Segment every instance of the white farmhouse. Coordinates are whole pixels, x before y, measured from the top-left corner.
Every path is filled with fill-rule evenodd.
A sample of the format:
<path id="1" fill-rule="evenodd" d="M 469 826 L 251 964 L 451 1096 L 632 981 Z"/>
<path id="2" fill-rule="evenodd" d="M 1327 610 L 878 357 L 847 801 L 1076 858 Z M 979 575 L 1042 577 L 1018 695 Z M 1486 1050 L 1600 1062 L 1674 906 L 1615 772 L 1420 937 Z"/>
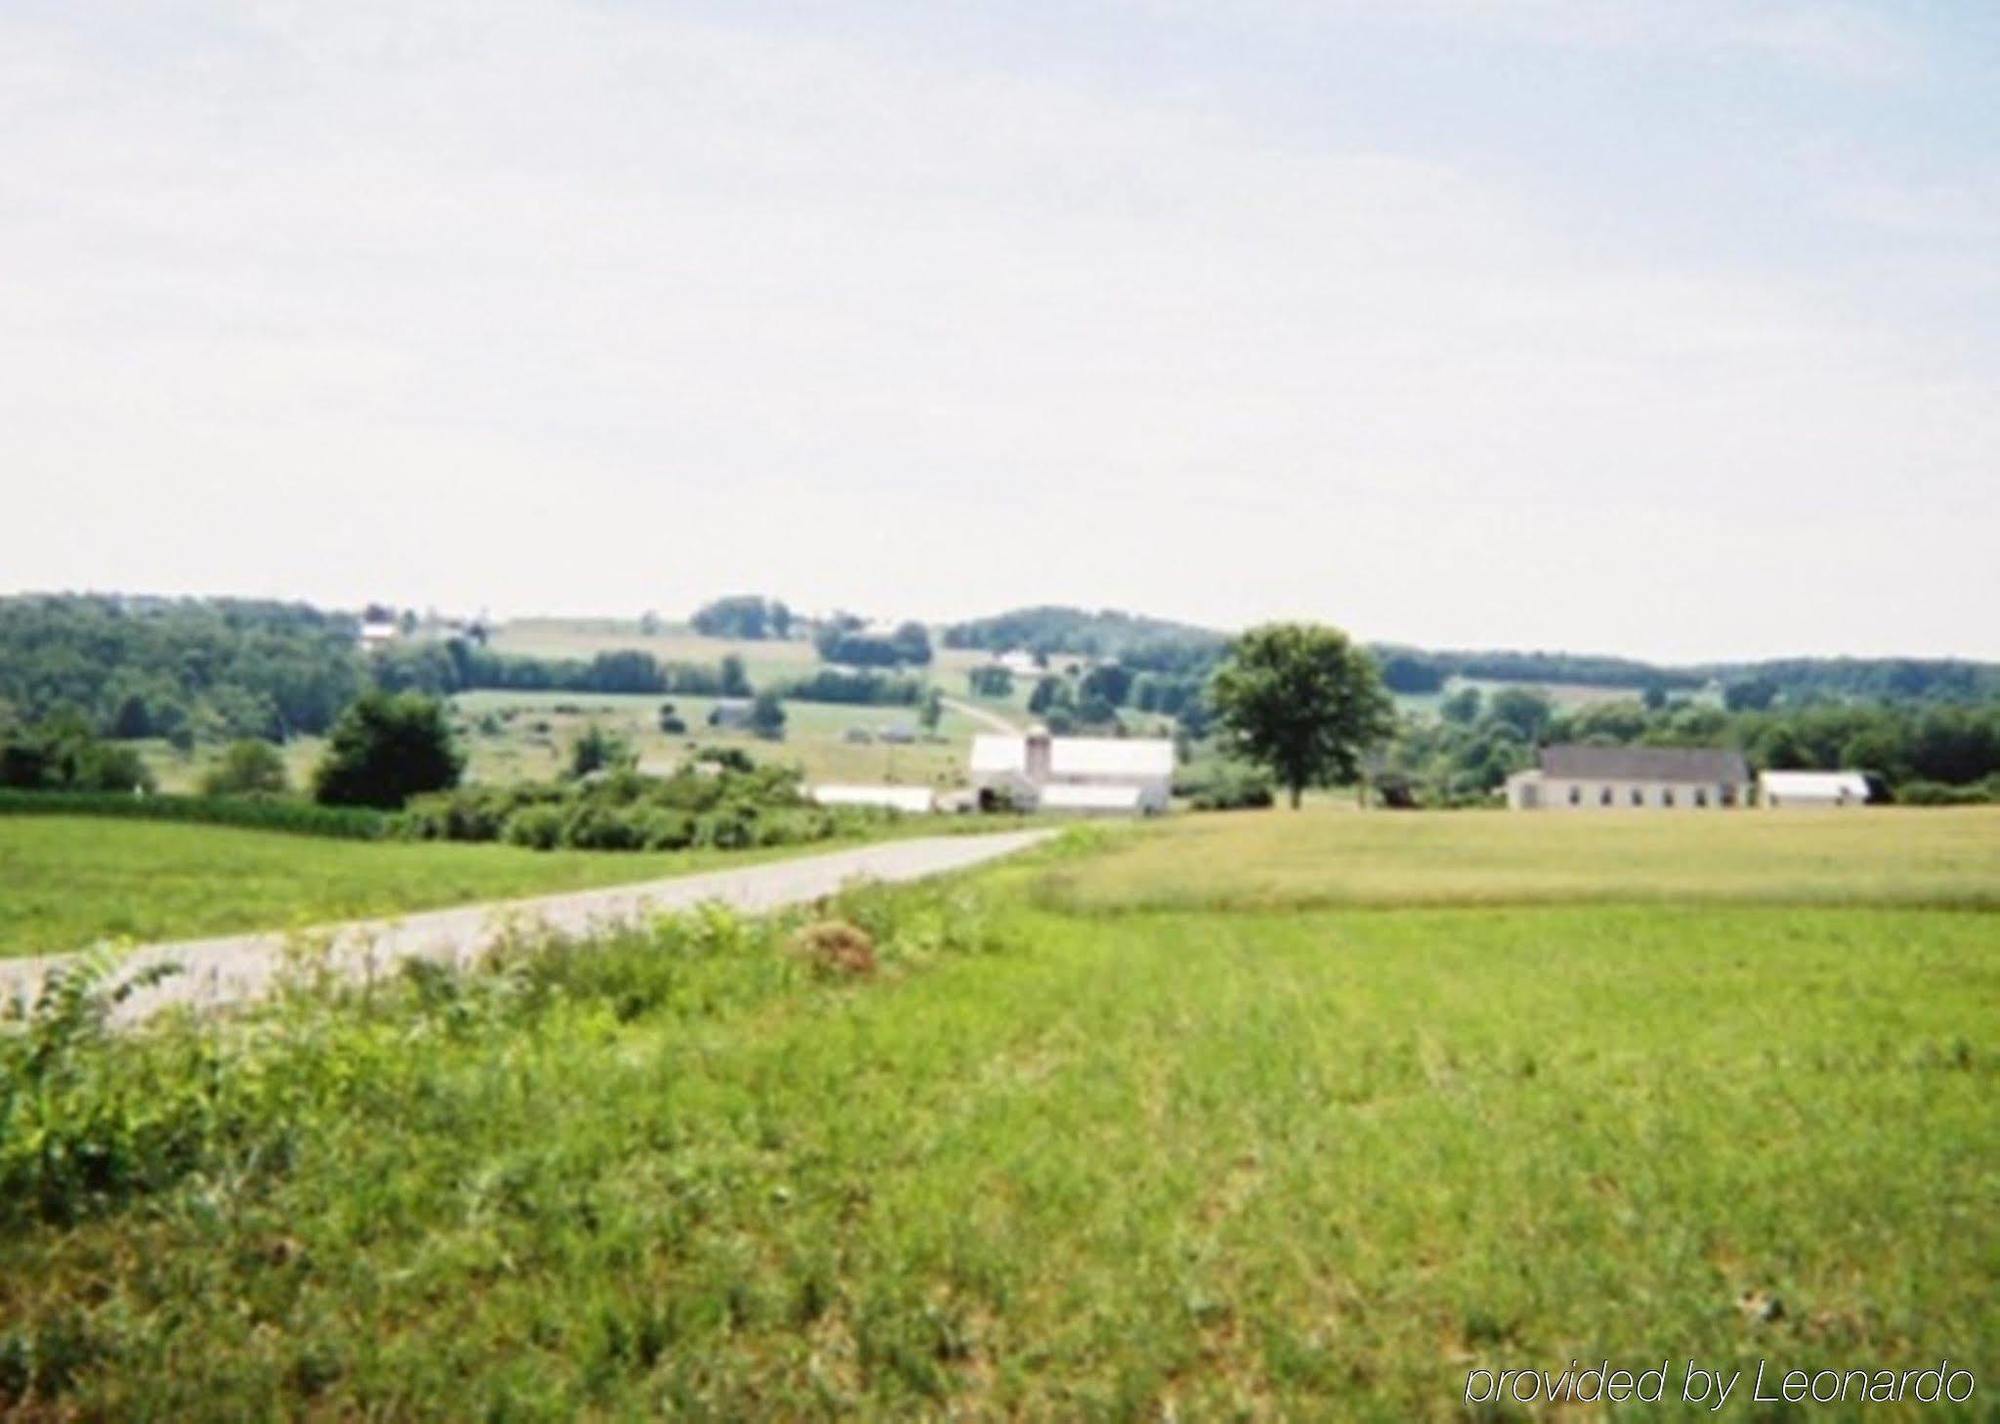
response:
<path id="1" fill-rule="evenodd" d="M 1541 749 L 1538 768 L 1515 773 L 1507 779 L 1506 794 L 1510 809 L 1610 810 L 1635 808 L 1688 809 L 1732 807 L 1743 803 L 1751 780 L 1741 752 L 1717 748 L 1695 748 L 1559 745 Z"/>
<path id="2" fill-rule="evenodd" d="M 1024 736 L 975 735 L 971 755 L 971 780 L 982 809 L 1004 803 L 1026 810 L 1105 815 L 1153 814 L 1165 811 L 1169 804 L 1175 761 L 1173 742 L 1167 739 L 1055 737 L 1038 727 Z"/>
<path id="3" fill-rule="evenodd" d="M 1865 805 L 1870 798 L 1867 777 L 1859 771 L 1765 771 L 1758 776 L 1759 804 L 1767 808 L 1791 808 L 1856 806 Z"/>

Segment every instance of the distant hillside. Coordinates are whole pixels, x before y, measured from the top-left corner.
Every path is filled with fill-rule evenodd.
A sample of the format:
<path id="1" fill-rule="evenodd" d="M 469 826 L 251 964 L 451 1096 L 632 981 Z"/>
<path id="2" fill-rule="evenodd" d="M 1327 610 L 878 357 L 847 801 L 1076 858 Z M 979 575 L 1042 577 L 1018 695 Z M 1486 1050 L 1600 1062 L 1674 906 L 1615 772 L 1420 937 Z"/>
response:
<path id="1" fill-rule="evenodd" d="M 267 736 L 323 731 L 365 682 L 356 650 L 358 623 L 354 615 L 271 601 L 85 594 L 0 597 L 0 718 L 35 720 L 63 710 L 80 714 L 109 735 L 122 737 Z"/>
<path id="2" fill-rule="evenodd" d="M 1230 635 L 1217 630 L 1112 610 L 1091 611 L 1064 606 L 1040 606 L 1020 609 L 947 627 L 941 638 L 946 647 L 983 649 L 997 653 L 1015 649 L 1044 654 L 1066 653 L 1104 660 L 1115 660 L 1134 668 L 1156 671 L 1183 671 L 1213 662 L 1225 648 Z"/>
<path id="3" fill-rule="evenodd" d="M 1974 702 L 2000 698 L 2000 664 L 1953 659 L 1867 658 L 1799 658 L 1670 666 L 1608 655 L 1553 651 L 1433 650 L 1380 642 L 1371 646 L 1392 689 L 1404 693 L 1433 693 L 1452 677 L 1508 682 L 1687 691 L 1718 682 L 1736 703 L 1747 707 L 1826 700 Z M 953 625 L 942 636 L 947 647 L 1077 654 L 1148 670 L 1195 674 L 1220 659 L 1231 635 L 1217 630 L 1128 612 L 1039 605 Z"/>

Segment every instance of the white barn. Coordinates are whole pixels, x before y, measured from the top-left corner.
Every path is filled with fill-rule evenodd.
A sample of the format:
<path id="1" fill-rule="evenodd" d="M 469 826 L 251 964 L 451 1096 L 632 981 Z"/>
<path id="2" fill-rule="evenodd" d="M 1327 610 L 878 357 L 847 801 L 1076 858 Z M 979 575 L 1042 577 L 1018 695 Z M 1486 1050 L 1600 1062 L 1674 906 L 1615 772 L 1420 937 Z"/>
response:
<path id="1" fill-rule="evenodd" d="M 1759 805 L 1770 809 L 1845 806 L 1861 806 L 1869 801 L 1868 779 L 1862 772 L 1849 770 L 1829 772 L 1811 771 L 1765 771 L 1758 776 Z"/>
<path id="2" fill-rule="evenodd" d="M 829 784 L 812 786 L 808 794 L 816 804 L 833 807 L 873 807 L 889 809 L 909 814 L 928 814 L 936 809 L 936 796 L 930 788 L 921 786 Z"/>
<path id="3" fill-rule="evenodd" d="M 1507 778 L 1506 795 L 1510 810 L 1700 809 L 1733 807 L 1745 802 L 1750 783 L 1748 768 L 1740 752 L 1717 748 L 1557 745 L 1540 750 L 1538 768 L 1519 772 Z"/>
<path id="4" fill-rule="evenodd" d="M 1037 727 L 1025 736 L 975 735 L 971 753 L 971 781 L 982 808 L 1004 801 L 1020 809 L 1102 815 L 1155 814 L 1168 809 L 1175 762 L 1174 745 L 1167 739 L 1056 737 Z"/>

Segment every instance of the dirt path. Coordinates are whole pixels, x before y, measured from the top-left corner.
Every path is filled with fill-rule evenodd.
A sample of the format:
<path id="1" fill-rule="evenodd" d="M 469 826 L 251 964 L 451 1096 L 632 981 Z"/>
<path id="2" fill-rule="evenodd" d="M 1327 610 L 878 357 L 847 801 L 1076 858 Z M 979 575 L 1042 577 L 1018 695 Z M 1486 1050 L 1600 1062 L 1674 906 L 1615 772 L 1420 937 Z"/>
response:
<path id="1" fill-rule="evenodd" d="M 331 935 L 331 964 L 354 979 L 381 972 L 410 957 L 465 964 L 495 944 L 509 929 L 534 925 L 570 935 L 628 922 L 646 915 L 715 901 L 746 912 L 763 912 L 820 899 L 859 879 L 898 883 L 963 869 L 1018 852 L 1055 834 L 1045 829 L 980 835 L 939 836 L 896 841 L 796 859 L 628 885 L 416 913 L 397 918 L 345 923 L 315 933 Z M 161 961 L 178 964 L 182 971 L 129 999 L 118 1012 L 120 1022 L 135 1021 L 175 1002 L 208 1007 L 239 1003 L 268 991 L 297 935 L 260 932 L 218 938 L 144 946 L 121 964 L 120 976 Z M 74 956 L 0 961 L 0 1002 L 35 993 L 48 970 Z"/>
<path id="2" fill-rule="evenodd" d="M 962 700 L 949 697 L 941 697 L 941 702 L 944 707 L 958 712 L 1000 734 L 1018 736 L 1022 734 L 1023 729 L 993 711 Z"/>

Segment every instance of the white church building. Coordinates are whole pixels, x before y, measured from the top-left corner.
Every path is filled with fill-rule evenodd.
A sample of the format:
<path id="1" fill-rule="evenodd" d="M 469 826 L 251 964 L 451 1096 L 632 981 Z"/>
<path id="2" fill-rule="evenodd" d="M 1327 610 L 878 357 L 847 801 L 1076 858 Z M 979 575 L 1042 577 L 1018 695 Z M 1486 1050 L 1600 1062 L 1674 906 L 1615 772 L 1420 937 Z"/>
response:
<path id="1" fill-rule="evenodd" d="M 1106 815 L 1156 814 L 1168 810 L 1175 764 L 1174 744 L 1168 739 L 1055 737 L 1038 727 L 1024 736 L 978 735 L 973 738 L 970 772 L 973 789 L 982 809 L 1004 804 L 1027 811 Z"/>
<path id="2" fill-rule="evenodd" d="M 1751 778 L 1742 753 L 1730 749 L 1626 746 L 1558 745 L 1541 749 L 1537 768 L 1514 773 L 1506 782 L 1507 805 L 1516 810 L 1707 809 L 1746 805 Z"/>

